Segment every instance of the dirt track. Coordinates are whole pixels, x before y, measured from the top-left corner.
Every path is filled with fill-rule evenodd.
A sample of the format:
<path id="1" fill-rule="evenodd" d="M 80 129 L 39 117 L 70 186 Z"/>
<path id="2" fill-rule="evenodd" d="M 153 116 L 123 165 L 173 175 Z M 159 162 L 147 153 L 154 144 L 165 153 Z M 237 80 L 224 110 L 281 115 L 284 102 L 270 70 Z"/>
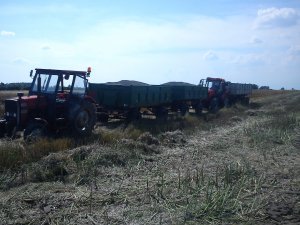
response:
<path id="1" fill-rule="evenodd" d="M 21 185 L 13 181 L 0 192 L 0 224 L 254 224 L 300 224 L 300 132 L 299 128 L 300 110 L 300 94 L 296 92 L 269 97 L 254 99 L 250 109 L 239 106 L 223 110 L 217 115 L 208 116 L 209 122 L 194 120 L 198 123 L 197 128 L 181 131 L 177 130 L 156 135 L 145 134 L 135 141 L 124 138 L 113 144 L 101 145 L 97 143 L 49 155 L 38 162 L 23 167 L 23 172 L 18 174 L 13 178 L 12 173 L 1 174 L 2 185 L 10 179 L 21 180 L 25 183 Z"/>

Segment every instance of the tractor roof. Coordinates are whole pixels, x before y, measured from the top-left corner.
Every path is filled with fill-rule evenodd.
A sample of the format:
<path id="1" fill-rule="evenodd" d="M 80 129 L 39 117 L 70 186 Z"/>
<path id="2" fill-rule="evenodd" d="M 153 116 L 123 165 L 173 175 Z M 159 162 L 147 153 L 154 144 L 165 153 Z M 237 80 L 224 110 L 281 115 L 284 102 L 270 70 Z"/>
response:
<path id="1" fill-rule="evenodd" d="M 207 79 L 205 80 L 213 82 L 216 81 L 221 82 L 225 82 L 225 80 L 221 78 L 215 78 L 207 77 Z"/>
<path id="2" fill-rule="evenodd" d="M 66 74 L 71 75 L 79 75 L 86 76 L 87 74 L 87 72 L 85 71 L 79 71 L 67 70 L 63 70 L 49 69 L 45 69 L 37 68 L 35 69 L 37 73 L 51 74 L 56 75 Z"/>

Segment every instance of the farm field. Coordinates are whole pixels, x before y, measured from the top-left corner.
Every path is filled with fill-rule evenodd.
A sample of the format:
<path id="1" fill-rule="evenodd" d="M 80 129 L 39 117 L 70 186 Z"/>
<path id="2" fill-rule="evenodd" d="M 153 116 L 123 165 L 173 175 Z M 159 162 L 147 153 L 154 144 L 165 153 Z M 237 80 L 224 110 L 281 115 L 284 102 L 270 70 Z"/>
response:
<path id="1" fill-rule="evenodd" d="M 167 122 L 155 121 L 142 121 L 129 124 L 117 123 L 104 126 L 98 125 L 92 137 L 81 142 L 68 138 L 51 140 L 47 139 L 31 144 L 24 143 L 21 138 L 16 140 L 0 140 L 0 224 L 144 224 L 300 224 L 300 91 L 254 91 L 249 108 L 239 105 L 224 109 L 216 114 L 205 115 L 205 119 L 189 115 L 185 118 Z M 1 100 L 7 98 L 1 93 Z"/>

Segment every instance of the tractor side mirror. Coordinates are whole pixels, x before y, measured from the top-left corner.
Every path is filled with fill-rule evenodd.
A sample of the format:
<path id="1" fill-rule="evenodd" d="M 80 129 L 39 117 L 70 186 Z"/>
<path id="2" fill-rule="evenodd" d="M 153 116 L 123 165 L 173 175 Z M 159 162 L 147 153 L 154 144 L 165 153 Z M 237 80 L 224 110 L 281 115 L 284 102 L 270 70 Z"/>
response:
<path id="1" fill-rule="evenodd" d="M 30 73 L 30 77 L 34 76 L 33 75 L 33 70 L 31 70 Z"/>

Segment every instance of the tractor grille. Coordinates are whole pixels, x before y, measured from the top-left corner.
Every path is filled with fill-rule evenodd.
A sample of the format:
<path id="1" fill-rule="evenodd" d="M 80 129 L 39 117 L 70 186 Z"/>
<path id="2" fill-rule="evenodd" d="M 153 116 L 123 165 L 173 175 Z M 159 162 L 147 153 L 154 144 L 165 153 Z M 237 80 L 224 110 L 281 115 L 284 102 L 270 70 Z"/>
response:
<path id="1" fill-rule="evenodd" d="M 17 118 L 18 110 L 18 100 L 16 99 L 7 99 L 9 100 L 5 100 L 5 117 L 8 118 Z"/>

